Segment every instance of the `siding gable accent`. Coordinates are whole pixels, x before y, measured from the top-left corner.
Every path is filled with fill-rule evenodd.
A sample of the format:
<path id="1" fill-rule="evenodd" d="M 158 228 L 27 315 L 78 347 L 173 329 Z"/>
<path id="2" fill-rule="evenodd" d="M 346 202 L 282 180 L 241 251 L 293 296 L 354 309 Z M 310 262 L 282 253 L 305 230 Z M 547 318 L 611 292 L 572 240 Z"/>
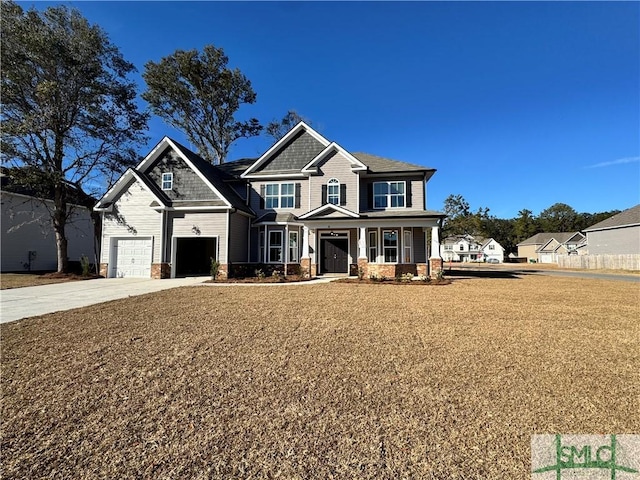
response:
<path id="1" fill-rule="evenodd" d="M 326 157 L 330 154 L 340 153 L 349 161 L 352 171 L 366 171 L 368 167 L 335 142 L 332 142 L 306 165 L 302 168 L 301 172 L 309 174 L 318 174 L 318 167 Z"/>
<path id="2" fill-rule="evenodd" d="M 136 170 L 129 168 L 112 187 L 105 194 L 97 203 L 94 208 L 95 211 L 110 211 L 114 202 L 127 190 L 128 190 L 134 181 L 138 182 L 145 190 L 153 196 L 159 207 L 166 208 L 170 202 L 161 192 L 157 192 L 154 187 L 144 180 L 143 178 Z"/>
<path id="3" fill-rule="evenodd" d="M 345 208 L 332 204 L 328 203 L 323 205 L 300 216 L 299 219 L 311 219 L 315 217 L 321 217 L 333 214 L 335 212 L 339 213 L 341 217 L 360 218 L 360 215 Z"/>
<path id="4" fill-rule="evenodd" d="M 303 142 L 307 142 L 309 146 L 315 144 L 314 151 L 306 161 L 313 157 L 330 143 L 330 142 L 302 121 L 295 126 L 277 142 L 262 155 L 239 176 L 242 178 L 247 178 L 254 174 L 258 174 L 260 170 L 264 167 L 267 162 L 271 161 L 276 154 L 280 154 L 283 149 L 290 143 L 294 143 L 294 141 L 305 136 Z M 300 165 L 297 170 L 299 170 L 304 165 Z M 277 162 L 274 166 L 278 166 Z M 282 161 L 284 164 L 284 157 Z"/>

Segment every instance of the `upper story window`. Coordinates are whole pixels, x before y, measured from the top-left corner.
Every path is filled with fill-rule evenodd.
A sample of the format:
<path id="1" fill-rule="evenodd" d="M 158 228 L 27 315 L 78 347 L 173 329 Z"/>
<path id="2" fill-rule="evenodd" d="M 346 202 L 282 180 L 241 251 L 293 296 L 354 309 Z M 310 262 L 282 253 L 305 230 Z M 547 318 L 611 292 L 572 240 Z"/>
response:
<path id="1" fill-rule="evenodd" d="M 295 202 L 295 183 L 287 183 L 279 184 L 273 183 L 275 184 L 268 184 L 264 185 L 264 205 L 266 209 L 289 208 L 294 208 Z"/>
<path id="2" fill-rule="evenodd" d="M 489 250 L 495 250 L 495 245 L 493 244 L 491 244 L 488 246 Z"/>
<path id="3" fill-rule="evenodd" d="M 444 246 L 444 250 L 453 250 L 453 245 L 449 244 L 445 244 Z"/>
<path id="4" fill-rule="evenodd" d="M 173 185 L 173 173 L 163 173 L 162 176 L 162 190 L 171 190 Z"/>
<path id="5" fill-rule="evenodd" d="M 395 182 L 375 182 L 373 185 L 373 205 L 375 209 L 392 208 L 401 208 L 406 206 L 406 198 L 405 194 L 406 190 L 406 181 L 397 181 Z"/>
<path id="6" fill-rule="evenodd" d="M 327 196 L 326 201 L 331 204 L 340 205 L 340 183 L 337 179 L 333 178 L 328 181 L 327 186 Z"/>
<path id="7" fill-rule="evenodd" d="M 459 249 L 460 251 L 464 251 L 464 244 L 460 244 Z"/>

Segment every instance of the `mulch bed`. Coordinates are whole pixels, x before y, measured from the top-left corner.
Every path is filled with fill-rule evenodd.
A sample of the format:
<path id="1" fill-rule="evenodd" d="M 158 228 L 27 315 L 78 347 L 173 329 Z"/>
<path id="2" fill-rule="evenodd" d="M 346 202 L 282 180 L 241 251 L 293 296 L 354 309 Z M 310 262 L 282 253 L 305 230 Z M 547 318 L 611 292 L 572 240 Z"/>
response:
<path id="1" fill-rule="evenodd" d="M 436 279 L 414 280 L 407 281 L 403 280 L 398 280 L 394 278 L 388 279 L 379 279 L 375 280 L 370 278 L 356 279 L 358 278 L 345 278 L 333 281 L 336 283 L 361 284 L 366 285 L 419 285 L 423 286 L 428 285 L 448 285 L 453 282 L 447 278 Z"/>
<path id="2" fill-rule="evenodd" d="M 305 282 L 311 280 L 311 278 L 294 275 L 287 276 L 278 276 L 280 277 L 269 276 L 262 278 L 255 277 L 233 278 L 224 279 L 208 280 L 202 283 L 249 283 L 253 284 L 257 283 L 261 284 L 270 283 L 268 284 Z"/>

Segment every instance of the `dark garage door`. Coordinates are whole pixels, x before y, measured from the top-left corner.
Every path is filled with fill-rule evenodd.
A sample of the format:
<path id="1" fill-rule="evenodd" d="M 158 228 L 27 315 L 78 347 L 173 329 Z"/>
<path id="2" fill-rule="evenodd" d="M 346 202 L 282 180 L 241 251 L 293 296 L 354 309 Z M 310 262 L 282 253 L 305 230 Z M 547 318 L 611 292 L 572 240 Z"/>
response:
<path id="1" fill-rule="evenodd" d="M 210 270 L 211 258 L 217 258 L 217 238 L 199 238 L 178 238 L 176 245 L 176 276 L 183 276 L 206 275 L 210 274 Z"/>

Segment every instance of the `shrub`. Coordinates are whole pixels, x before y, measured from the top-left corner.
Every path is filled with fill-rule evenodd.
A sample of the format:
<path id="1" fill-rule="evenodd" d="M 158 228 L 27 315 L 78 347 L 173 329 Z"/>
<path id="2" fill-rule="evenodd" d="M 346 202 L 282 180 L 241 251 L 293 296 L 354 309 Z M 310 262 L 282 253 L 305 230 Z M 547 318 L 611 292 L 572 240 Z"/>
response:
<path id="1" fill-rule="evenodd" d="M 358 270 L 358 280 L 363 280 L 365 273 L 364 269 L 361 267 L 359 267 Z"/>
<path id="2" fill-rule="evenodd" d="M 256 269 L 255 272 L 254 271 L 256 277 L 261 280 L 265 278 L 265 274 L 263 270 L 261 269 Z"/>
<path id="3" fill-rule="evenodd" d="M 403 274 L 401 278 L 403 282 L 405 282 L 410 283 L 413 279 L 414 276 L 413 273 L 408 272 L 404 274 Z"/>
<path id="4" fill-rule="evenodd" d="M 218 260 L 211 257 L 210 260 L 211 261 L 210 266 L 210 270 L 211 278 L 212 280 L 216 280 L 219 274 L 220 264 Z"/>
<path id="5" fill-rule="evenodd" d="M 91 264 L 90 266 L 89 258 L 85 255 L 80 256 L 80 261 L 82 276 L 87 277 L 89 276 Z"/>

